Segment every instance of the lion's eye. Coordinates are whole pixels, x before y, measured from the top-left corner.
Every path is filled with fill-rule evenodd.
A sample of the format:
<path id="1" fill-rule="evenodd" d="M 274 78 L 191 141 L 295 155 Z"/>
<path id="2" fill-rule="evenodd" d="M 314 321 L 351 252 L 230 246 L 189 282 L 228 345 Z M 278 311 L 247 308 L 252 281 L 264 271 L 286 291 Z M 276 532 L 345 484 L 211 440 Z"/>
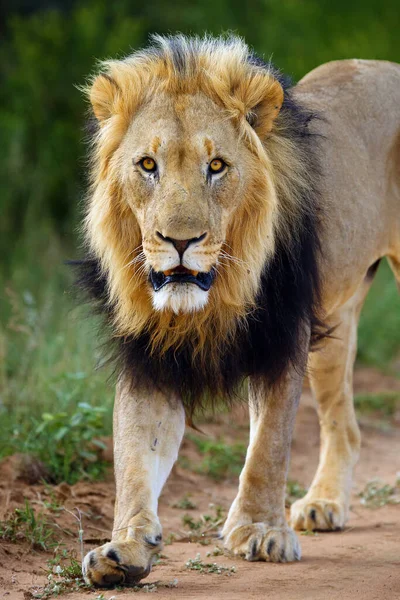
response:
<path id="1" fill-rule="evenodd" d="M 216 158 L 209 163 L 209 171 L 211 175 L 220 173 L 225 169 L 227 165 L 226 164 L 222 159 Z"/>
<path id="2" fill-rule="evenodd" d="M 157 169 L 157 165 L 155 161 L 151 158 L 149 157 L 144 157 L 139 163 L 143 170 L 150 173 L 155 172 Z"/>

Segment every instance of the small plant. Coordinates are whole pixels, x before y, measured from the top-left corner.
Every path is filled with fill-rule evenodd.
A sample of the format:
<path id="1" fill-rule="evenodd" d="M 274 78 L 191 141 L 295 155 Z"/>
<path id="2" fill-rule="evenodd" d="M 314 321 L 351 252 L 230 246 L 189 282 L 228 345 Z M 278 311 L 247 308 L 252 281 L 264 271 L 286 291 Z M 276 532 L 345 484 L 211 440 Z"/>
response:
<path id="1" fill-rule="evenodd" d="M 308 491 L 297 482 L 293 480 L 288 480 L 286 487 L 286 497 L 285 502 L 287 507 L 290 507 L 293 503 L 296 500 L 303 497 Z"/>
<path id="2" fill-rule="evenodd" d="M 195 520 L 191 515 L 187 514 L 184 514 L 182 518 L 182 522 L 184 526 L 188 527 L 191 531 L 197 531 L 203 527 L 205 523 L 205 522 L 201 517 L 199 520 Z"/>
<path id="3" fill-rule="evenodd" d="M 173 503 L 173 508 L 177 508 L 185 510 L 193 510 L 197 508 L 196 504 L 191 500 L 188 494 L 186 494 L 183 498 L 174 504 Z"/>
<path id="4" fill-rule="evenodd" d="M 167 589 L 176 588 L 178 585 L 178 579 L 175 579 L 170 582 L 166 583 L 159 581 L 152 583 L 140 583 L 136 585 L 129 589 L 129 591 L 137 592 L 141 592 L 152 593 L 156 592 L 160 589 Z M 111 598 L 107 599 L 111 600 Z"/>
<path id="5" fill-rule="evenodd" d="M 190 532 L 187 539 L 192 542 L 197 542 L 203 545 L 208 545 L 210 542 L 210 537 L 212 537 L 223 522 L 225 518 L 225 511 L 221 506 L 210 504 L 210 508 L 214 511 L 214 514 L 203 514 L 197 519 L 186 513 L 182 518 L 183 525 L 189 528 Z"/>
<path id="6" fill-rule="evenodd" d="M 54 490 L 51 485 L 46 482 L 44 482 L 45 489 L 47 497 L 47 499 L 43 500 L 43 505 L 49 510 L 54 513 L 59 514 L 63 510 L 63 506 L 59 503 L 56 497 Z"/>
<path id="7" fill-rule="evenodd" d="M 93 406 L 85 403 L 79 403 L 76 412 L 71 415 L 65 412 L 53 413 L 43 413 L 41 422 L 37 426 L 34 435 L 30 441 L 31 450 L 32 454 L 36 454 L 50 469 L 51 475 L 55 482 L 64 481 L 71 484 L 82 478 L 96 479 L 102 476 L 107 464 L 99 458 L 100 451 L 104 449 L 105 445 L 99 438 L 104 430 L 104 421 L 105 408 Z"/>
<path id="8" fill-rule="evenodd" d="M 239 475 L 242 469 L 246 452 L 245 446 L 239 443 L 230 445 L 221 440 L 216 441 L 212 440 L 203 440 L 196 436 L 188 435 L 189 439 L 193 441 L 199 451 L 204 456 L 201 464 L 194 469 L 195 471 L 209 476 L 216 480 L 225 479 L 229 477 L 235 477 Z M 187 464 L 182 464 L 186 469 L 191 467 Z"/>
<path id="9" fill-rule="evenodd" d="M 206 554 L 207 557 L 214 556 L 220 556 L 224 554 L 224 553 L 223 549 L 217 546 L 211 551 L 208 551 Z"/>
<path id="10" fill-rule="evenodd" d="M 32 597 L 43 600 L 81 589 L 91 589 L 84 581 L 82 576 L 81 563 L 77 560 L 75 556 L 64 549 L 61 553 L 57 552 L 53 558 L 47 561 L 48 570 L 47 575 L 48 582 L 45 587 L 35 589 L 32 593 Z"/>
<path id="11" fill-rule="evenodd" d="M 191 515 L 185 514 L 182 518 L 183 524 L 193 531 L 198 531 L 206 528 L 208 532 L 209 531 L 218 527 L 223 522 L 225 515 L 224 509 L 220 506 L 211 504 L 209 508 L 213 509 L 215 514 L 204 514 L 200 516 L 196 521 Z"/>
<path id="12" fill-rule="evenodd" d="M 393 416 L 400 405 L 400 393 L 396 392 L 385 392 L 378 394 L 357 394 L 355 397 L 354 402 L 356 410 L 361 414 L 379 413 L 385 418 L 389 418 Z"/>
<path id="13" fill-rule="evenodd" d="M 183 515 L 182 520 L 183 524 L 190 532 L 170 533 L 165 540 L 165 545 L 169 545 L 176 541 L 183 541 L 196 542 L 202 545 L 210 545 L 212 537 L 215 537 L 216 531 L 225 520 L 225 511 L 221 506 L 210 504 L 209 506 L 214 514 L 202 514 L 199 518 L 195 518 L 191 515 L 187 514 Z"/>
<path id="14" fill-rule="evenodd" d="M 224 574 L 229 576 L 236 572 L 236 566 L 226 567 L 222 566 L 215 563 L 206 563 L 202 561 L 200 554 L 197 554 L 194 559 L 189 559 L 185 564 L 186 569 L 197 571 L 201 573 L 214 574 Z"/>
<path id="15" fill-rule="evenodd" d="M 164 545 L 170 545 L 176 541 L 177 541 L 178 537 L 175 533 L 172 532 L 165 538 Z"/>
<path id="16" fill-rule="evenodd" d="M 400 478 L 398 478 L 395 486 L 391 486 L 378 480 L 373 480 L 367 483 L 364 489 L 358 495 L 360 498 L 360 503 L 367 508 L 374 509 L 382 507 L 388 504 L 400 504 Z"/>
<path id="17" fill-rule="evenodd" d="M 13 542 L 20 541 L 28 541 L 33 549 L 46 551 L 57 545 L 54 528 L 46 520 L 42 513 L 36 514 L 28 500 L 26 499 L 23 508 L 16 508 L 14 512 L 5 520 L 0 523 L 0 538 L 6 540 Z"/>
<path id="18" fill-rule="evenodd" d="M 80 578 L 82 575 L 82 569 L 81 562 L 77 560 L 75 556 L 64 549 L 61 553 L 57 553 L 53 558 L 48 560 L 47 562 L 50 572 L 58 574 L 62 574 L 67 577 L 76 578 Z"/>

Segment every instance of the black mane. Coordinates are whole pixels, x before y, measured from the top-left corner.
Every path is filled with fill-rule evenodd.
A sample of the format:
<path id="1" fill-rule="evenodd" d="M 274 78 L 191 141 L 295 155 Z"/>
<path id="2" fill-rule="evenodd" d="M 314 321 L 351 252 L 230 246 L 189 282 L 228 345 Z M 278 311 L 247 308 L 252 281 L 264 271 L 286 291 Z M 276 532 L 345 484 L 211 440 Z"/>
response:
<path id="1" fill-rule="evenodd" d="M 311 345 L 327 332 L 318 317 L 320 305 L 320 283 L 318 267 L 319 243 L 319 198 L 318 183 L 320 176 L 317 157 L 318 136 L 309 132 L 309 123 L 316 117 L 293 98 L 288 81 L 278 73 L 273 72 L 284 88 L 284 101 L 281 112 L 285 121 L 285 133 L 298 148 L 302 155 L 307 157 L 307 166 L 310 185 L 306 192 L 301 191 L 304 209 L 301 216 L 295 221 L 284 243 L 278 238 L 274 255 L 265 266 L 255 309 L 247 316 L 243 325 L 238 328 L 233 341 L 222 343 L 218 363 L 212 360 L 200 362 L 200 358 L 193 355 L 193 347 L 184 341 L 179 348 L 172 348 L 162 355 L 150 352 L 150 335 L 147 331 L 136 337 L 114 338 L 115 354 L 121 369 L 132 378 L 132 383 L 156 384 L 159 388 L 182 397 L 187 412 L 191 414 L 206 403 L 221 398 L 229 400 L 235 397 L 242 382 L 247 376 L 262 376 L 271 386 L 276 384 L 290 365 L 300 368 L 306 363 L 304 354 L 307 350 L 301 342 L 304 332 L 311 329 Z M 108 304 L 107 283 L 96 259 L 90 257 L 75 263 L 79 270 L 79 284 L 94 302 L 97 308 L 105 317 L 112 337 L 113 308 Z M 251 61 L 259 60 L 251 56 Z"/>

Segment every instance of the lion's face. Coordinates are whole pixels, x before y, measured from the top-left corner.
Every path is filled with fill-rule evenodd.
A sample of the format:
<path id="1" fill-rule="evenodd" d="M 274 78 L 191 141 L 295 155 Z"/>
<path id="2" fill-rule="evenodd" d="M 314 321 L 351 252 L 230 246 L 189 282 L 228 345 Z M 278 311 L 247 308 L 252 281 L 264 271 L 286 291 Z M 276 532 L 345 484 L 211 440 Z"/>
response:
<path id="1" fill-rule="evenodd" d="M 118 335 L 139 335 L 145 331 L 150 333 L 152 346 L 166 349 L 180 343 L 185 335 L 198 350 L 204 348 L 208 339 L 225 339 L 233 334 L 239 322 L 255 305 L 263 268 L 274 252 L 277 227 L 281 227 L 278 208 L 277 174 L 283 165 L 293 165 L 293 154 L 275 126 L 283 100 L 282 86 L 268 69 L 255 63 L 241 42 L 215 44 L 199 42 L 198 53 L 187 47 L 183 55 L 168 47 L 156 51 L 140 52 L 124 60 L 107 62 L 87 90 L 99 128 L 93 140 L 92 184 L 84 230 L 91 252 L 99 261 L 107 282 L 108 303 L 113 307 L 114 327 Z M 291 185 L 287 177 L 283 182 L 282 198 Z"/>
<path id="2" fill-rule="evenodd" d="M 223 248 L 229 226 L 241 201 L 241 191 L 252 169 L 251 154 L 238 138 L 237 132 L 222 110 L 203 94 L 172 96 L 163 94 L 154 99 L 134 117 L 120 149 L 124 195 L 139 223 L 142 238 L 144 266 L 151 289 L 153 306 L 157 310 L 169 309 L 176 313 L 201 309 L 207 302 L 210 288 L 218 274 L 221 252 L 227 256 L 230 247 Z"/>

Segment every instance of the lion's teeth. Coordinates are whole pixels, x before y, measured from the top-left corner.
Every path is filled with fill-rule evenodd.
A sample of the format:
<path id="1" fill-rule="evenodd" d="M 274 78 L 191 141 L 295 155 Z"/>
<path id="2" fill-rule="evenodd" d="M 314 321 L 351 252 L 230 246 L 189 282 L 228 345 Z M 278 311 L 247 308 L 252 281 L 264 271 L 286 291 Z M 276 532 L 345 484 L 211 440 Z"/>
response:
<path id="1" fill-rule="evenodd" d="M 163 274 L 167 277 L 171 275 L 177 274 L 188 273 L 192 274 L 195 278 L 199 273 L 199 271 L 194 271 L 186 269 L 178 270 L 172 269 L 170 269 L 163 272 Z"/>

